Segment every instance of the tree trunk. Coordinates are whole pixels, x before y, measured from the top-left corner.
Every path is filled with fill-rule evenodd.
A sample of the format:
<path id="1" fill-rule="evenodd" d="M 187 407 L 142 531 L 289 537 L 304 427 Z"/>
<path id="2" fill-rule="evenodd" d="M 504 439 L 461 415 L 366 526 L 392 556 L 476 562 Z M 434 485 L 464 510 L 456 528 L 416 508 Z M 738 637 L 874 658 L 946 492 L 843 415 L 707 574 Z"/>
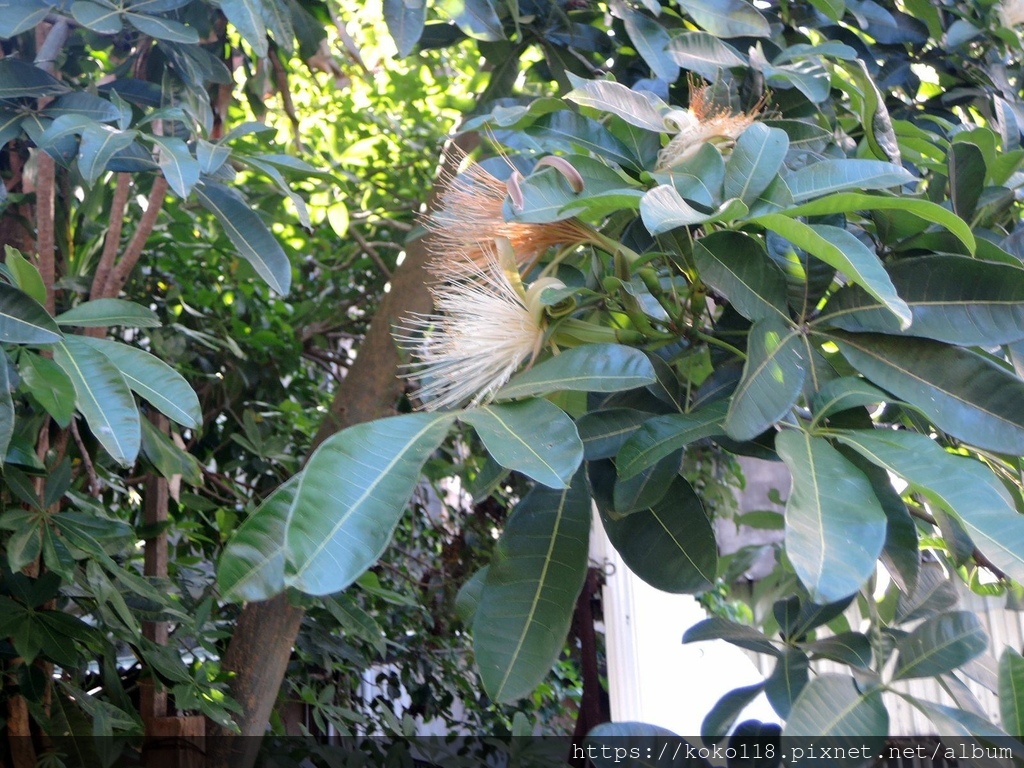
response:
<path id="1" fill-rule="evenodd" d="M 391 336 L 393 325 L 409 313 L 428 313 L 431 307 L 426 266 L 429 259 L 424 240 L 417 239 L 407 244 L 405 261 L 393 273 L 390 291 L 383 296 L 370 328 L 349 371 L 337 390 L 328 413 L 314 439 L 314 448 L 335 433 L 352 425 L 391 415 L 404 386 L 396 374 L 400 356 Z M 223 661 L 224 670 L 232 673 L 231 694 L 244 709 L 237 720 L 242 736 L 260 736 L 265 732 L 304 614 L 303 610 L 290 604 L 287 595 L 282 594 L 270 600 L 245 604 Z M 224 729 L 210 728 L 209 765 L 227 768 L 247 768 L 255 756 L 256 739 L 245 739 L 249 746 L 233 747 L 231 734 Z M 472 150 L 480 139 L 474 134 L 462 134 L 447 145 L 442 160 L 443 171 L 454 174 L 464 153 Z M 428 198 L 428 209 L 434 208 L 436 189 Z"/>

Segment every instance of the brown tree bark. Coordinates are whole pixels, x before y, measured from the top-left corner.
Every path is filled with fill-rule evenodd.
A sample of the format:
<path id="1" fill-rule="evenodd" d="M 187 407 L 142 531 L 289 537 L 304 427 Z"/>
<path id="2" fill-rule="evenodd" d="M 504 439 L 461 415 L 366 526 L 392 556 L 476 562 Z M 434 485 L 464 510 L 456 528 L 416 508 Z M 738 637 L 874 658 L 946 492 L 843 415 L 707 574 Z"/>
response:
<path id="1" fill-rule="evenodd" d="M 349 371 L 337 390 L 328 413 L 314 439 L 314 448 L 335 433 L 349 426 L 393 414 L 404 385 L 397 375 L 399 355 L 392 338 L 392 326 L 408 313 L 427 313 L 431 306 L 426 267 L 429 258 L 424 241 L 417 239 L 407 244 L 405 260 L 393 274 L 390 291 L 383 296 L 370 328 Z M 230 693 L 244 709 L 238 721 L 242 736 L 260 736 L 265 732 L 304 614 L 303 610 L 290 604 L 287 595 L 282 594 L 270 600 L 245 604 L 223 661 L 224 670 L 234 674 Z M 232 735 L 223 729 L 211 729 L 208 747 L 209 765 L 227 768 L 247 768 L 253 758 L 256 739 L 246 739 L 247 744 L 232 745 Z M 441 161 L 444 171 L 454 174 L 464 153 L 471 151 L 480 140 L 475 134 L 462 134 L 447 146 Z M 433 209 L 436 191 L 428 199 L 428 209 Z"/>

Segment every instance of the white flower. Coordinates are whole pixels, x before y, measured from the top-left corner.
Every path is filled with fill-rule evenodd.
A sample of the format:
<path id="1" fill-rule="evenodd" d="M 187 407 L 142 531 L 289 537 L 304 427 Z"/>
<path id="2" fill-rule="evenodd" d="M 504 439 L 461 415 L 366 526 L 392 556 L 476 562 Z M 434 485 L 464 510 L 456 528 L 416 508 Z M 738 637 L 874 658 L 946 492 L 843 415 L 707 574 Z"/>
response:
<path id="1" fill-rule="evenodd" d="M 402 346 L 416 359 L 406 376 L 420 381 L 418 396 L 424 411 L 458 407 L 465 404 L 475 406 L 487 401 L 506 383 L 515 371 L 540 351 L 545 334 L 544 311 L 538 297 L 541 291 L 550 287 L 563 287 L 562 282 L 548 278 L 536 281 L 527 291 L 522 287 L 513 250 L 507 240 L 498 240 L 474 250 L 473 257 L 464 256 L 465 264 L 453 271 L 454 279 L 432 287 L 436 314 L 406 321 L 413 331 L 421 331 L 423 336 L 406 334 L 397 337 Z"/>
<path id="2" fill-rule="evenodd" d="M 1006 28 L 1011 29 L 1020 24 L 1024 23 L 1024 0 L 1005 0 L 998 5 L 998 14 L 1001 25 Z"/>
<path id="3" fill-rule="evenodd" d="M 657 170 L 662 171 L 668 170 L 693 156 L 705 142 L 713 142 L 723 150 L 731 149 L 739 135 L 754 122 L 763 105 L 759 104 L 747 112 L 735 113 L 726 108 L 716 107 L 708 101 L 708 86 L 691 85 L 690 108 L 685 111 L 675 111 L 671 116 L 679 128 L 678 132 L 660 152 L 658 157 Z"/>

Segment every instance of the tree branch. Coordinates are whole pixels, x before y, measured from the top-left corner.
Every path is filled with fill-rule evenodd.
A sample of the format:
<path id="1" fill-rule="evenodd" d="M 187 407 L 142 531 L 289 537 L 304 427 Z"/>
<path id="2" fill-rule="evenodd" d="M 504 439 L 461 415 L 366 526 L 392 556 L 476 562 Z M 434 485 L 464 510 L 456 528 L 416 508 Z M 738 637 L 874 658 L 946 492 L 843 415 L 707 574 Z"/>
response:
<path id="1" fill-rule="evenodd" d="M 149 237 L 153 230 L 166 196 L 168 185 L 164 177 L 160 174 L 154 180 L 146 208 L 121 259 L 111 271 L 102 292 L 104 297 L 116 297 L 123 287 L 139 259 Z"/>
<path id="2" fill-rule="evenodd" d="M 110 273 L 114 266 L 119 247 L 131 184 L 131 178 L 129 173 L 117 173 L 117 181 L 111 205 L 111 220 L 104 243 L 102 254 L 94 277 L 90 292 L 90 299 L 105 298 L 104 292 Z"/>

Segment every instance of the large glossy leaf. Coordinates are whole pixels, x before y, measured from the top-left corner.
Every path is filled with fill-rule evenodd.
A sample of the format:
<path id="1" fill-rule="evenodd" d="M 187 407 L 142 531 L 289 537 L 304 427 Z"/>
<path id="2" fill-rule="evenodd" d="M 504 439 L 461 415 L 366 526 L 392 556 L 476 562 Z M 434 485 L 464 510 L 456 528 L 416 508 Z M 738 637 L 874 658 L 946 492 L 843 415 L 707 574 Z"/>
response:
<path id="1" fill-rule="evenodd" d="M 128 22 L 142 33 L 159 40 L 189 45 L 198 43 L 200 38 L 196 28 L 188 26 L 177 21 L 161 16 L 155 16 L 126 12 L 123 16 Z"/>
<path id="2" fill-rule="evenodd" d="M 697 623 L 684 632 L 682 642 L 687 643 L 721 639 L 736 646 L 762 654 L 774 656 L 780 656 L 780 651 L 771 642 L 767 636 L 755 628 L 719 617 L 713 617 Z"/>
<path id="3" fill-rule="evenodd" d="M 789 140 L 785 131 L 755 122 L 748 127 L 739 138 L 728 160 L 724 185 L 724 198 L 738 198 L 750 207 L 776 176 L 789 149 Z"/>
<path id="4" fill-rule="evenodd" d="M 694 207 L 681 196 L 673 185 L 664 184 L 647 191 L 641 199 L 639 208 L 642 219 L 649 232 L 654 235 L 662 234 L 672 229 L 724 219 L 730 220 L 744 216 L 747 211 L 746 205 L 738 199 L 729 199 L 716 209 L 709 211 Z"/>
<path id="5" fill-rule="evenodd" d="M 636 168 L 640 158 L 635 157 L 633 151 L 617 138 L 601 123 L 566 109 L 562 109 L 541 116 L 538 120 L 525 129 L 526 134 L 538 141 L 544 147 L 550 150 L 559 150 L 565 152 L 577 152 L 579 147 L 596 153 L 606 160 Z"/>
<path id="6" fill-rule="evenodd" d="M 954 142 L 950 148 L 947 158 L 950 189 L 950 201 L 954 211 L 958 216 L 969 220 L 974 213 L 984 188 L 987 171 L 984 157 L 981 150 L 977 145 L 967 142 Z"/>
<path id="7" fill-rule="evenodd" d="M 817 766 L 852 766 L 865 764 L 864 753 L 852 750 L 853 747 L 867 746 L 867 753 L 871 761 L 879 754 L 888 734 L 889 718 L 879 690 L 861 692 L 854 678 L 835 674 L 823 674 L 810 681 L 795 702 L 783 730 L 783 737 L 812 737 L 819 748 L 826 746 L 843 748 L 844 759 L 829 755 L 826 759 L 813 762 Z"/>
<path id="8" fill-rule="evenodd" d="M 221 0 L 220 7 L 227 19 L 258 56 L 263 57 L 267 51 L 266 26 L 263 22 L 262 4 L 261 0 Z"/>
<path id="9" fill-rule="evenodd" d="M 12 437 L 14 433 L 15 419 L 15 411 L 11 391 L 12 387 L 10 362 L 6 354 L 0 349 L 0 465 L 3 464 Z"/>
<path id="10" fill-rule="evenodd" d="M 722 400 L 689 413 L 666 415 L 650 419 L 627 440 L 618 453 L 616 463 L 618 476 L 623 479 L 630 478 L 686 445 L 704 438 L 722 434 L 722 423 L 728 405 Z"/>
<path id="11" fill-rule="evenodd" d="M 171 367 L 155 356 L 143 350 L 110 340 L 82 337 L 81 341 L 106 355 L 121 373 L 130 388 L 137 394 L 149 402 L 162 413 L 183 426 L 197 428 L 202 424 L 202 410 L 197 395 L 185 379 Z"/>
<path id="12" fill-rule="evenodd" d="M 61 427 L 66 427 L 69 423 L 75 407 L 75 389 L 70 379 L 63 369 L 52 360 L 25 350 L 20 353 L 18 367 L 23 387 L 28 390 Z"/>
<path id="13" fill-rule="evenodd" d="M 853 281 L 861 285 L 872 296 L 877 299 L 897 317 L 901 328 L 909 326 L 912 320 L 911 310 L 897 293 L 888 274 L 877 256 L 847 230 L 825 225 L 808 225 L 780 214 L 768 214 L 757 219 L 764 226 L 842 272 Z"/>
<path id="14" fill-rule="evenodd" d="M 1024 269 L 1007 264 L 994 263 L 961 256 L 942 254 L 902 260 L 888 266 L 889 275 L 900 296 L 911 309 L 914 322 L 901 333 L 966 346 L 990 346 L 1015 342 L 1024 338 Z M 822 311 L 821 322 L 850 331 L 873 331 L 892 334 L 901 334 L 899 323 L 882 305 L 858 286 L 846 286 L 831 297 Z"/>
<path id="15" fill-rule="evenodd" d="M 666 50 L 670 40 L 669 32 L 658 22 L 631 8 L 625 3 L 612 3 L 614 14 L 623 20 L 627 33 L 632 44 L 656 77 L 671 83 L 679 78 L 679 66 Z"/>
<path id="16" fill-rule="evenodd" d="M 985 651 L 988 645 L 988 639 L 975 614 L 967 611 L 958 611 L 932 616 L 896 643 L 897 661 L 893 675 L 894 679 L 929 677 L 949 672 L 966 663 Z"/>
<path id="17" fill-rule="evenodd" d="M 627 758 L 630 768 L 711 768 L 711 763 L 700 755 L 694 745 L 667 729 L 646 723 L 636 722 L 610 722 L 601 724 L 590 731 L 583 747 L 588 762 L 599 768 L 619 768 Z"/>
<path id="18" fill-rule="evenodd" d="M 873 573 L 885 541 L 886 517 L 867 477 L 824 439 L 787 429 L 777 436 L 775 446 L 792 475 L 792 487 L 786 507 L 785 535 L 787 556 L 815 602 L 829 603 L 854 594 Z"/>
<path id="19" fill-rule="evenodd" d="M 625 442 L 650 417 L 649 413 L 628 408 L 610 408 L 586 413 L 576 421 L 577 429 L 584 446 L 584 458 L 589 461 L 614 457 Z"/>
<path id="20" fill-rule="evenodd" d="M 491 456 L 504 467 L 518 471 L 550 487 L 560 488 L 568 485 L 583 458 L 583 446 L 573 422 L 563 411 L 549 401 L 541 399 L 532 399 L 521 402 L 491 405 L 458 413 L 460 420 L 474 427 Z"/>
<path id="21" fill-rule="evenodd" d="M 313 595 L 330 594 L 344 589 L 377 560 L 389 542 L 393 531 L 419 479 L 421 467 L 444 438 L 454 418 L 452 414 L 408 414 L 352 426 L 329 438 L 312 455 L 304 470 L 291 507 L 287 527 L 286 584 Z"/>
<path id="22" fill-rule="evenodd" d="M 113 8 L 84 0 L 76 0 L 70 7 L 71 14 L 76 21 L 88 29 L 101 34 L 115 34 L 121 31 L 123 26 L 120 15 L 121 8 Z"/>
<path id="23" fill-rule="evenodd" d="M 94 123 L 85 127 L 82 132 L 78 156 L 78 166 L 84 180 L 91 186 L 107 169 L 110 160 L 119 152 L 125 149 L 133 143 L 137 134 L 133 131 L 121 131 L 109 126 Z"/>
<path id="24" fill-rule="evenodd" d="M 718 559 L 714 532 L 702 504 L 690 484 L 678 476 L 663 493 L 664 498 L 650 509 L 634 512 L 616 521 L 602 514 L 602 521 L 609 539 L 629 568 L 644 581 L 657 589 L 672 593 L 700 593 L 714 585 Z"/>
<path id="25" fill-rule="evenodd" d="M 62 336 L 60 329 L 41 304 L 22 291 L 6 283 L 0 282 L 0 342 L 23 344 L 51 344 L 60 340 Z"/>
<path id="26" fill-rule="evenodd" d="M 51 10 L 52 6 L 38 0 L 1 0 L 0 5 L 0 38 L 7 39 L 33 28 L 47 16 Z"/>
<path id="27" fill-rule="evenodd" d="M 733 307 L 746 318 L 753 321 L 768 317 L 788 319 L 785 276 L 771 260 L 757 240 L 741 232 L 719 231 L 698 240 L 693 245 L 693 258 L 702 280 L 728 298 Z"/>
<path id="28" fill-rule="evenodd" d="M 721 73 L 733 67 L 745 66 L 746 62 L 736 50 L 713 35 L 705 32 L 685 32 L 672 38 L 667 47 L 667 52 L 678 65 L 689 71 L 695 72 L 710 81 L 717 80 Z"/>
<path id="29" fill-rule="evenodd" d="M 6 57 L 0 61 L 0 99 L 8 99 L 31 98 L 60 94 L 69 91 L 69 87 L 41 68 L 21 59 L 13 57 Z"/>
<path id="30" fill-rule="evenodd" d="M 249 601 L 266 600 L 285 590 L 286 535 L 287 524 L 301 475 L 295 475 L 271 494 L 239 527 L 230 538 L 218 563 L 217 578 L 222 596 L 229 601 Z"/>
<path id="31" fill-rule="evenodd" d="M 740 382 L 733 394 L 724 423 L 725 433 L 736 440 L 750 440 L 771 427 L 788 412 L 801 392 L 806 372 L 806 350 L 803 338 L 799 330 L 775 317 L 769 317 L 755 322 L 748 336 L 748 355 Z"/>
<path id="32" fill-rule="evenodd" d="M 628 123 L 644 129 L 660 133 L 666 130 L 665 114 L 669 111 L 668 106 L 652 92 L 643 90 L 633 90 L 624 85 L 612 81 L 592 80 L 576 77 L 570 73 L 569 77 L 574 87 L 564 98 L 582 106 L 590 107 L 617 115 Z"/>
<path id="33" fill-rule="evenodd" d="M 913 175 L 900 166 L 878 160 L 854 159 L 831 159 L 809 164 L 785 178 L 796 203 L 836 192 L 853 189 L 860 191 L 886 188 L 901 185 L 915 180 Z"/>
<path id="34" fill-rule="evenodd" d="M 772 672 L 766 680 L 764 689 L 767 697 L 773 708 L 780 717 L 785 718 L 789 717 L 793 704 L 809 680 L 809 659 L 802 650 L 795 648 L 787 648 L 777 659 Z"/>
<path id="35" fill-rule="evenodd" d="M 278 293 L 287 294 L 291 279 L 291 268 L 288 258 L 280 244 L 260 218 L 237 194 L 225 187 L 211 182 L 205 182 L 194 190 L 202 205 L 214 214 L 241 255 L 249 261 L 264 280 Z"/>
<path id="36" fill-rule="evenodd" d="M 474 652 L 484 689 L 497 702 L 511 702 L 529 694 L 540 684 L 562 651 L 575 607 L 575 603 L 586 576 L 591 503 L 585 473 L 579 471 L 568 488 L 557 490 L 536 487 L 519 503 L 507 522 L 489 568 L 473 624 Z"/>
<path id="37" fill-rule="evenodd" d="M 1024 734 L 1024 657 L 1013 648 L 1008 646 L 1003 651 L 999 661 L 998 694 L 1002 727 L 1008 734 Z"/>
<path id="38" fill-rule="evenodd" d="M 653 506 L 662 500 L 674 478 L 678 475 L 681 462 L 681 452 L 677 451 L 628 479 L 617 479 L 613 485 L 611 509 L 615 516 L 624 516 Z"/>
<path id="39" fill-rule="evenodd" d="M 420 38 L 424 29 L 426 13 L 426 5 L 425 0 L 383 0 L 383 10 L 388 29 L 398 48 L 398 55 L 404 58 L 412 52 Z"/>
<path id="40" fill-rule="evenodd" d="M 176 137 L 167 137 L 153 136 L 152 140 L 158 148 L 158 164 L 171 189 L 181 198 L 187 198 L 194 186 L 198 183 L 200 176 L 200 165 L 198 161 L 192 154 L 188 146 L 183 140 Z"/>
<path id="41" fill-rule="evenodd" d="M 1024 516 L 1019 514 L 1007 492 L 990 470 L 978 461 L 948 453 L 926 436 L 906 431 L 881 430 L 869 431 L 838 431 L 837 438 L 863 455 L 870 461 L 907 481 L 913 488 L 957 517 L 981 551 L 999 568 L 1016 581 L 1024 581 Z"/>
<path id="42" fill-rule="evenodd" d="M 872 658 L 872 649 L 870 641 L 866 635 L 856 632 L 845 632 L 801 645 L 803 649 L 817 657 L 833 660 L 852 666 L 869 669 Z"/>
<path id="43" fill-rule="evenodd" d="M 589 344 L 567 350 L 517 375 L 498 392 L 497 399 L 509 399 L 550 393 L 565 390 L 599 392 L 612 392 L 630 389 L 654 383 L 656 378 L 653 366 L 642 351 L 618 344 Z"/>
<path id="44" fill-rule="evenodd" d="M 126 300 L 110 298 L 105 298 L 84 302 L 54 318 L 60 326 L 103 327 L 119 325 L 131 327 L 159 327 L 161 323 L 159 317 L 149 308 Z"/>
<path id="45" fill-rule="evenodd" d="M 906 197 L 893 197 L 877 195 L 869 195 L 856 192 L 845 192 L 830 195 L 783 211 L 786 216 L 818 216 L 859 211 L 880 210 L 894 210 L 909 213 L 924 220 L 941 225 L 954 235 L 973 253 L 976 246 L 975 238 L 968 223 L 947 209 L 930 201 Z"/>
<path id="46" fill-rule="evenodd" d="M 813 397 L 812 406 L 816 422 L 823 420 L 835 413 L 854 408 L 877 405 L 881 403 L 891 401 L 892 397 L 860 377 L 850 376 L 837 378 L 826 383 Z"/>
<path id="47" fill-rule="evenodd" d="M 461 30 L 474 39 L 489 41 L 496 41 L 505 39 L 501 22 L 496 13 L 493 0 L 442 0 L 437 3 L 438 8 L 450 17 Z"/>
<path id="48" fill-rule="evenodd" d="M 768 22 L 752 4 L 741 0 L 680 0 L 679 4 L 694 20 L 699 26 L 716 37 L 767 37 L 771 34 Z"/>
<path id="49" fill-rule="evenodd" d="M 701 726 L 701 737 L 704 742 L 716 743 L 725 737 L 740 714 L 764 689 L 764 683 L 758 683 L 753 685 L 733 689 L 722 696 L 706 715 Z"/>
<path id="50" fill-rule="evenodd" d="M 954 436 L 982 448 L 1018 455 L 1024 452 L 1024 381 L 971 350 L 949 346 L 935 341 L 869 334 L 850 334 L 833 331 L 829 336 L 837 342 L 844 355 L 854 367 L 877 384 L 921 410 L 936 426 Z"/>
<path id="51" fill-rule="evenodd" d="M 65 372 L 72 381 L 76 394 L 76 404 L 99 443 L 120 463 L 127 466 L 134 462 L 141 444 L 140 414 L 129 386 L 115 365 L 102 353 L 92 347 L 80 337 L 69 336 L 53 348 L 54 360 Z"/>

